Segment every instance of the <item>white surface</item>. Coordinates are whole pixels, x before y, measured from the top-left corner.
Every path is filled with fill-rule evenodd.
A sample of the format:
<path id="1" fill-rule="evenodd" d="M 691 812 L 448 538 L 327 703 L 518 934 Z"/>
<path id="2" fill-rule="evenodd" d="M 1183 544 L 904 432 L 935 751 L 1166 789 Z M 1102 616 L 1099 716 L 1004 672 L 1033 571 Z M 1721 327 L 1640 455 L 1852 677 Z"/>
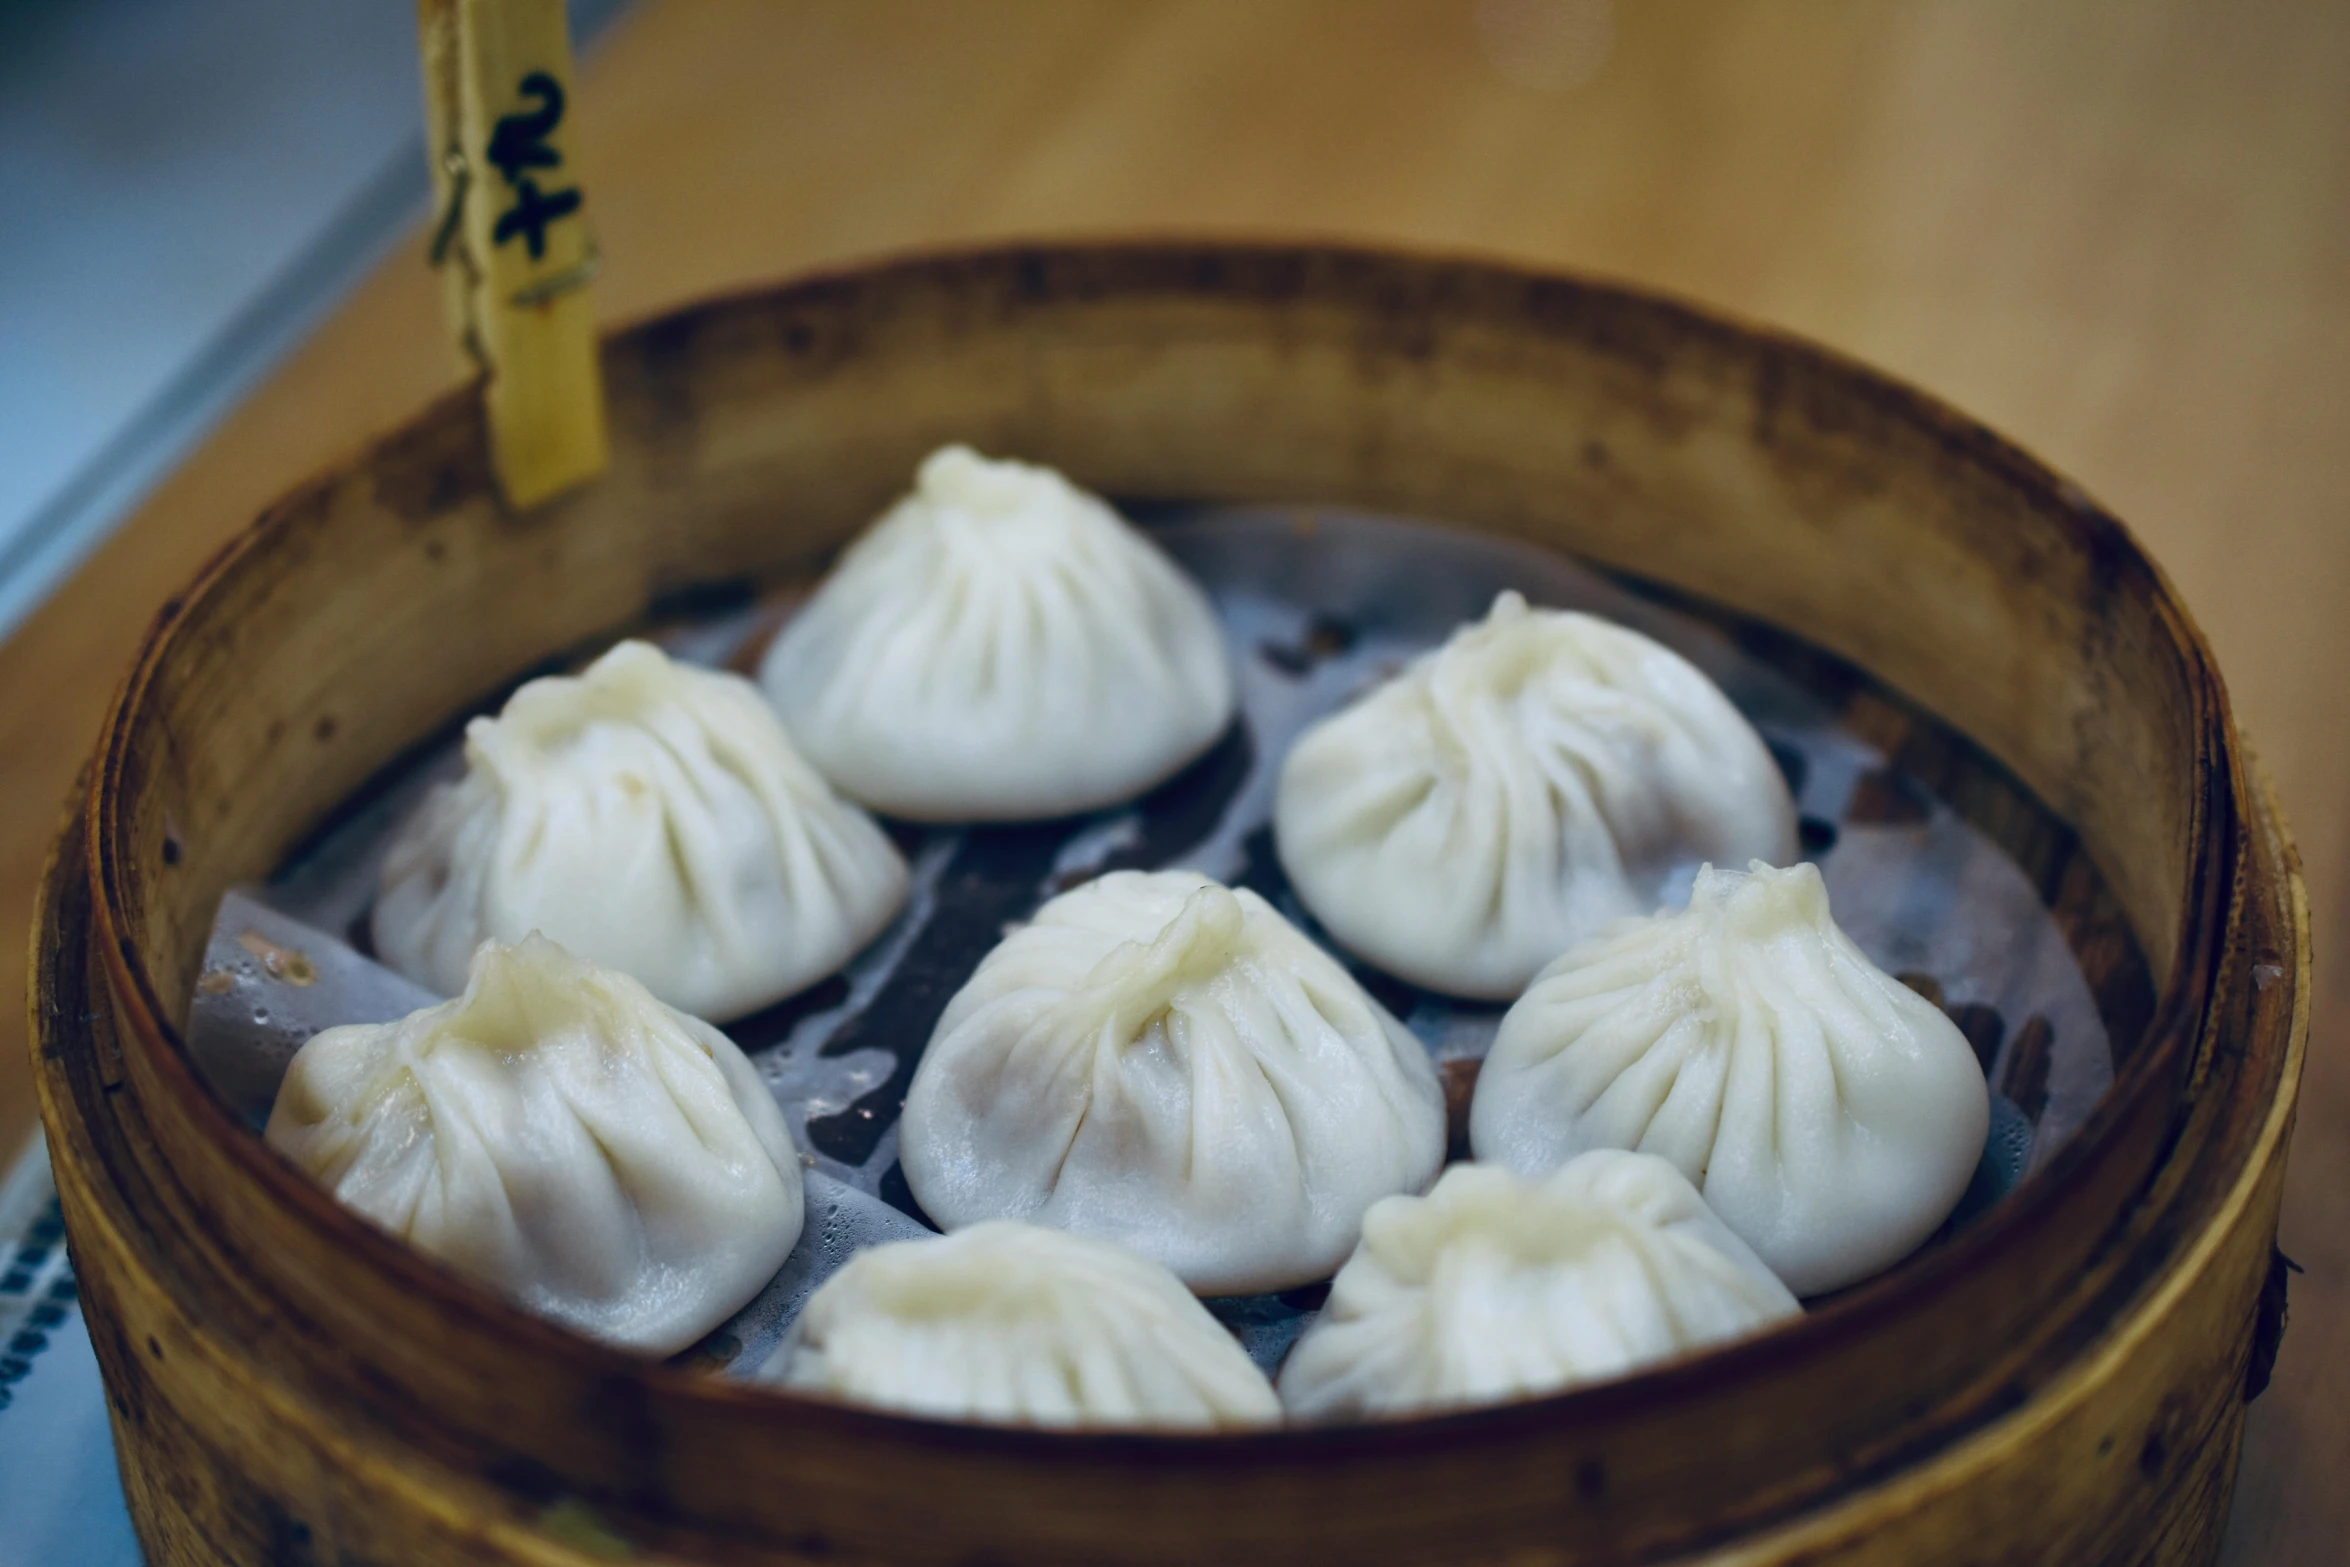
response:
<path id="1" fill-rule="evenodd" d="M 61 526 L 52 509 L 79 485 L 108 491 L 137 461 L 118 452 L 111 472 L 89 472 L 118 434 L 161 399 L 206 401 L 200 390 L 173 384 L 239 324 L 239 314 L 271 291 L 419 132 L 413 8 L 406 0 L 203 0 L 114 0 L 70 5 L 48 0 L 16 6 L 0 32 L 0 300 L 0 626 L 11 620 L 103 534 L 90 526 L 36 539 L 28 531 Z M 180 451 L 244 386 L 241 380 L 169 444 Z M 392 209 L 394 223 L 421 210 L 422 169 Z M 320 307 L 349 281 L 343 277 L 311 303 Z"/>
<path id="2" fill-rule="evenodd" d="M 420 147 L 421 103 L 412 0 L 18 0 L 0 4 L 0 636 L 19 621 L 424 212 L 427 180 Z M 617 9 L 617 0 L 577 0 L 574 31 L 581 38 Z"/>

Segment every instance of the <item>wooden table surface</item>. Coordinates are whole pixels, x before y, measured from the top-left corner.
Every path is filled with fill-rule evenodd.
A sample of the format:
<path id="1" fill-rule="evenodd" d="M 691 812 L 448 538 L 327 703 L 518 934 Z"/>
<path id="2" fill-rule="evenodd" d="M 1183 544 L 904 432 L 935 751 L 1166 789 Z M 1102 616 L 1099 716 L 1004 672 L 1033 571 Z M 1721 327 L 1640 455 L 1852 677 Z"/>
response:
<path id="1" fill-rule="evenodd" d="M 1343 237 L 1478 252 L 1619 276 L 1814 336 L 1938 392 L 2039 452 L 2126 518 L 2172 575 L 2217 648 L 2242 718 L 2275 775 L 2303 851 L 2318 928 L 2319 1003 L 2285 1210 L 2283 1246 L 2304 1266 L 2274 1387 L 2253 1410 L 2228 1563 L 2338 1563 L 2350 1546 L 2350 1004 L 2337 979 L 2350 863 L 2350 727 L 2338 713 L 2350 642 L 2350 5 L 2222 0 L 1721 3 L 1684 0 L 1256 0 L 1250 4 L 789 4 L 744 0 L 644 0 L 585 67 L 579 97 L 580 163 L 608 265 L 596 291 L 605 319 L 631 318 L 705 292 L 896 248 L 1001 236 L 1168 231 Z M 0 928 L 24 929 L 41 855 L 108 696 L 154 608 L 272 496 L 456 381 L 419 244 L 389 261 L 0 653 Z M 25 1059 L 14 1039 L 0 1049 L 0 1151 L 31 1123 Z M 21 969 L 8 964 L 0 1017 L 21 1018 Z"/>

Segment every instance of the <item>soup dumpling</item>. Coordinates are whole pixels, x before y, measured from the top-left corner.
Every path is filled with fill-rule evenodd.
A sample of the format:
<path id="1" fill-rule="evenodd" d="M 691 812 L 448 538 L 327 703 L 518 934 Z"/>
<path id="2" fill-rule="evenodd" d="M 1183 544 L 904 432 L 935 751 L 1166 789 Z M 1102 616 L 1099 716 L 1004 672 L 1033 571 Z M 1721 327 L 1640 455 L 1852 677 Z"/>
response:
<path id="1" fill-rule="evenodd" d="M 578 675 L 535 679 L 517 690 L 496 718 L 476 718 L 466 727 L 466 776 L 436 788 L 397 833 L 383 867 L 372 929 L 376 949 L 391 968 L 447 995 L 463 986 L 475 948 L 485 937 L 512 942 L 537 930 L 579 955 L 630 973 L 668 1003 L 708 1019 L 736 1018 L 793 994 L 837 970 L 891 920 L 906 895 L 907 866 L 888 838 L 864 811 L 839 797 L 801 756 L 755 687 L 738 676 L 674 662 L 650 643 L 623 641 Z"/>
<path id="2" fill-rule="evenodd" d="M 1016 1222 L 994 1220 L 948 1236 L 897 1242 L 861 1251 L 815 1293 L 758 1379 L 793 1388 L 932 1417 L 1058 1427 L 1224 1427 L 1277 1423 L 1281 1411 L 1270 1384 L 1227 1330 L 1164 1267 L 1108 1242 Z"/>
<path id="3" fill-rule="evenodd" d="M 1585 1155 L 1537 1180 L 1486 1165 L 1454 1165 L 1426 1197 L 1383 1200 L 1366 1216 L 1362 1244 L 1336 1277 L 1326 1308 L 1293 1349 L 1279 1377 L 1279 1394 L 1292 1416 L 1310 1420 L 1436 1409 L 1532 1396 L 1614 1377 L 1703 1346 L 1747 1334 L 1800 1311 L 1791 1293 L 1719 1220 L 1669 1162 L 1642 1154 L 1602 1151 Z"/>
<path id="4" fill-rule="evenodd" d="M 1303 903 L 1341 945 L 1410 982 L 1454 995 L 1511 1000 L 1546 963 L 1606 920 L 1653 911 L 1673 878 L 1703 861 L 1790 860 L 1796 853 L 1795 812 L 1783 779 L 1759 736 L 1713 683 L 1679 655 L 1645 636 L 1588 614 L 1530 608 L 1517 592 L 1502 592 L 1485 621 L 1465 626 L 1394 679 L 1306 731 L 1282 765 L 1273 815 L 1279 858 Z"/>
<path id="5" fill-rule="evenodd" d="M 1634 1148 L 1666 1157 L 1702 1191 L 1712 1208 L 1800 1295 L 1815 1294 L 1869 1277 L 1918 1246 L 1963 1195 L 1986 1145 L 1989 1093 L 1971 1045 L 1941 1010 L 1877 968 L 1834 922 L 1820 872 L 1806 863 L 1779 870 L 1756 862 L 1747 872 L 1702 869 L 1687 908 L 1613 926 L 1559 957 L 1506 1015 L 1475 1087 L 1470 1126 L 1475 1155 L 1532 1174 L 1593 1148 Z"/>
<path id="6" fill-rule="evenodd" d="M 917 1067 L 901 1122 L 901 1160 L 914 1197 L 949 1231 L 994 1218 L 1018 1218 L 1109 1239 L 1163 1263 L 1200 1294 L 1255 1294 L 1328 1277 L 1353 1245 L 1362 1213 L 1381 1196 L 1423 1189 L 1441 1165 L 1447 1136 L 1443 1095 L 1426 1049 L 1337 963 L 1257 896 L 1185 870 L 1108 874 L 1054 899 L 992 951 L 946 1008 Z"/>
<path id="7" fill-rule="evenodd" d="M 462 995 L 390 1023 L 339 1026 L 314 1035 L 293 1058 L 265 1128 L 264 1139 L 347 1206 L 533 1311 L 589 1336 L 659 1356 L 689 1346 L 744 1306 L 782 1266 L 805 1224 L 800 1161 L 775 1100 L 737 1046 L 711 1026 L 663 1004 L 629 976 L 588 963 L 535 935 L 519 944 L 484 943 Z"/>
<path id="8" fill-rule="evenodd" d="M 853 542 L 814 596 L 780 633 L 762 664 L 761 684 L 813 762 L 844 792 L 877 811 L 922 822 L 1044 819 L 1115 804 L 1147 791 L 1205 750 L 1229 726 L 1235 710 L 1235 684 L 1216 615 L 1204 593 L 1159 548 L 1100 500 L 1046 467 L 984 458 L 962 446 L 946 446 L 921 464 L 915 489 Z"/>

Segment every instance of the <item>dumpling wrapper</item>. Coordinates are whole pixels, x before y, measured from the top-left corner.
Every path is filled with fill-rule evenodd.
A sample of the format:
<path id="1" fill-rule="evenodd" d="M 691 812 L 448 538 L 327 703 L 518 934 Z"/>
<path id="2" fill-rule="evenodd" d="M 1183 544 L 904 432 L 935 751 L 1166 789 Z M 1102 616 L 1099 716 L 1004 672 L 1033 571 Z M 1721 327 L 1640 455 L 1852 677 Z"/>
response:
<path id="1" fill-rule="evenodd" d="M 548 677 L 523 684 L 495 719 L 477 718 L 466 727 L 466 776 L 436 788 L 398 831 L 386 856 L 372 926 L 375 948 L 391 968 L 447 995 L 462 987 L 476 946 L 485 938 L 513 942 L 537 930 L 582 957 L 626 971 L 671 1005 L 719 1021 L 756 1011 L 835 972 L 889 922 L 904 900 L 909 873 L 899 852 L 866 813 L 840 797 L 800 755 L 755 686 L 738 676 L 677 663 L 646 642 L 622 641 L 576 677 Z"/>
<path id="2" fill-rule="evenodd" d="M 1148 790 L 1204 751 L 1231 724 L 1237 695 L 1217 617 L 1204 593 L 1164 552 L 1102 502 L 1048 468 L 984 458 L 962 446 L 947 446 L 922 463 L 915 489 L 853 542 L 813 597 L 780 633 L 763 662 L 760 683 L 812 761 L 844 792 L 879 812 L 923 822 L 1043 819 L 1119 803 Z"/>
<path id="3" fill-rule="evenodd" d="M 1749 1334 L 1801 1310 L 1785 1286 L 1725 1227 L 1669 1162 L 1642 1154 L 1603 1151 L 1586 1154 L 1537 1181 L 1484 1165 L 1453 1165 L 1425 1198 L 1388 1198 L 1369 1211 L 1360 1247 L 1339 1273 L 1324 1311 L 1295 1346 L 1278 1377 L 1279 1396 L 1293 1418 L 1312 1421 L 1435 1410 L 1535 1396 L 1619 1376 L 1696 1349 Z"/>
<path id="4" fill-rule="evenodd" d="M 1588 614 L 1530 608 L 1515 591 L 1500 594 L 1486 620 L 1465 626 L 1394 679 L 1306 731 L 1283 762 L 1273 818 L 1279 858 L 1304 905 L 1341 945 L 1406 980 L 1446 994 L 1512 1000 L 1547 962 L 1607 920 L 1654 911 L 1674 878 L 1703 861 L 1792 860 L 1796 851 L 1796 816 L 1784 781 L 1761 738 L 1713 683 L 1678 654 L 1645 636 Z"/>
<path id="5" fill-rule="evenodd" d="M 1426 1049 L 1337 963 L 1256 895 L 1187 871 L 1111 873 L 1055 898 L 993 950 L 945 1009 L 914 1076 L 900 1125 L 901 1161 L 914 1197 L 949 1231 L 996 1218 L 1017 1218 L 1112 1240 L 1163 1263 L 1200 1294 L 1258 1294 L 1328 1277 L 1353 1245 L 1362 1213 L 1381 1196 L 1423 1190 L 1441 1164 L 1447 1137 L 1443 1095 Z"/>
<path id="6" fill-rule="evenodd" d="M 1477 1084 L 1469 1122 L 1475 1155 L 1532 1174 L 1593 1148 L 1637 1149 L 1666 1157 L 1698 1187 L 1714 1210 L 1800 1295 L 1814 1295 L 1874 1275 L 1931 1235 L 1963 1194 L 1985 1149 L 1989 1093 L 1971 1045 L 1941 1010 L 1877 968 L 1834 922 L 1820 872 L 1806 863 L 1778 870 L 1757 862 L 1746 872 L 1702 869 L 1687 908 L 1616 925 L 1560 957 L 1505 1016 Z"/>
<path id="7" fill-rule="evenodd" d="M 779 1270 L 805 1225 L 801 1165 L 779 1107 L 741 1051 L 713 1027 L 663 1004 L 628 976 L 584 962 L 542 937 L 483 945 L 462 996 L 390 1023 L 337 1026 L 313 1036 L 292 1059 L 265 1128 L 264 1139 L 347 1206 L 538 1314 L 596 1339 L 659 1356 L 685 1348 L 733 1315 Z"/>
<path id="8" fill-rule="evenodd" d="M 1271 1385 L 1227 1330 L 1163 1267 L 1111 1243 L 1026 1224 L 996 1220 L 947 1236 L 891 1243 L 860 1252 L 818 1290 L 757 1379 L 796 1389 L 932 1417 L 1054 1427 L 1229 1427 L 1278 1423 L 1281 1411 Z"/>

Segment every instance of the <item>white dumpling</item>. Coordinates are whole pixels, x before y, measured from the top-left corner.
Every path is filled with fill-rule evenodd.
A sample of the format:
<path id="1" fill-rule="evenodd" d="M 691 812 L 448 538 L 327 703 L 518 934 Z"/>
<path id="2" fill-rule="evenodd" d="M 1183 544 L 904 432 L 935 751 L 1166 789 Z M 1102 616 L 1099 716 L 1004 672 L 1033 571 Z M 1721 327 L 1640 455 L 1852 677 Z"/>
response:
<path id="1" fill-rule="evenodd" d="M 782 1266 L 805 1224 L 801 1164 L 775 1100 L 737 1046 L 711 1026 L 666 1006 L 628 976 L 584 962 L 542 937 L 483 945 L 462 996 L 391 1023 L 341 1026 L 318 1033 L 293 1057 L 265 1128 L 265 1140 L 350 1208 L 539 1314 L 592 1337 L 655 1355 L 690 1346 L 745 1305 Z"/>
<path id="2" fill-rule="evenodd" d="M 1484 1165 L 1453 1165 L 1425 1198 L 1391 1198 L 1367 1214 L 1361 1246 L 1338 1274 L 1325 1309 L 1292 1350 L 1278 1380 L 1280 1399 L 1293 1418 L 1316 1420 L 1427 1410 L 1527 1397 L 1617 1376 L 1707 1345 L 1746 1335 L 1801 1310 L 1787 1288 L 1728 1230 L 1669 1163 L 1643 1154 L 1592 1152 L 1536 1181 Z"/>
<path id="3" fill-rule="evenodd" d="M 906 894 L 907 866 L 876 822 L 835 792 L 801 756 L 753 684 L 737 676 L 673 662 L 654 645 L 625 640 L 576 677 L 539 678 L 518 688 L 497 718 L 475 718 L 466 729 L 464 778 L 436 788 L 396 834 L 384 864 L 372 928 L 375 947 L 389 967 L 447 995 L 463 984 L 476 946 L 486 937 L 511 942 L 537 930 L 580 956 L 627 971 L 665 1001 L 706 1019 L 736 1018 L 795 993 L 838 969 L 894 917 Z"/>
<path id="4" fill-rule="evenodd" d="M 1163 1267 L 1114 1244 L 1037 1226 L 998 1220 L 948 1236 L 897 1242 L 861 1251 L 815 1293 L 758 1379 L 796 1389 L 934 1417 L 1056 1427 L 1223 1427 L 1277 1423 L 1281 1408 L 1270 1384 L 1229 1332 Z"/>
<path id="5" fill-rule="evenodd" d="M 1873 1275 L 1920 1244 L 1947 1216 L 1965 1190 L 1984 1150 L 1990 1105 L 1982 1071 L 1967 1040 L 1939 1009 L 1875 967 L 1834 922 L 1820 872 L 1804 863 L 1780 871 L 1756 862 L 1747 872 L 1701 870 L 1687 908 L 1615 925 L 1557 959 L 1506 1016 L 1478 1080 L 1470 1115 L 1476 1157 L 1536 1173 L 1591 1148 L 1637 1149 L 1669 1158 L 1767 1264 L 1801 1296 L 1817 1294 Z"/>
<path id="6" fill-rule="evenodd" d="M 887 814 L 928 822 L 1042 819 L 1117 803 L 1144 792 L 1205 750 L 1228 727 L 1236 707 L 1233 677 L 1217 619 L 1205 595 L 1159 548 L 1098 499 L 1046 467 L 984 458 L 962 446 L 946 446 L 921 464 L 916 488 L 850 545 L 817 593 L 777 637 L 763 664 L 760 682 L 811 759 L 846 794 Z"/>
<path id="7" fill-rule="evenodd" d="M 1300 898 L 1336 941 L 1388 971 L 1430 989 L 1476 998 L 1513 999 L 1543 965 L 1606 920 L 1655 910 L 1673 878 L 1704 861 L 1791 860 L 1796 852 L 1795 816 L 1786 785 L 1761 739 L 1716 686 L 1678 654 L 1635 632 L 1583 613 L 1530 609 L 1516 592 L 1502 592 L 1485 621 L 1464 626 L 1397 677 L 1304 733 L 1283 763 L 1273 816 L 1279 857 Z"/>
<path id="8" fill-rule="evenodd" d="M 914 1197 L 950 1231 L 993 1218 L 1018 1218 L 1113 1240 L 1166 1265 L 1200 1294 L 1246 1294 L 1326 1279 L 1353 1246 L 1362 1212 L 1384 1195 L 1422 1190 L 1441 1165 L 1447 1134 L 1442 1091 L 1426 1049 L 1349 974 L 1250 890 L 1233 891 L 1191 871 L 1115 872 L 1055 898 L 991 952 L 945 1009 L 916 1071 L 901 1120 L 901 1160 Z"/>

